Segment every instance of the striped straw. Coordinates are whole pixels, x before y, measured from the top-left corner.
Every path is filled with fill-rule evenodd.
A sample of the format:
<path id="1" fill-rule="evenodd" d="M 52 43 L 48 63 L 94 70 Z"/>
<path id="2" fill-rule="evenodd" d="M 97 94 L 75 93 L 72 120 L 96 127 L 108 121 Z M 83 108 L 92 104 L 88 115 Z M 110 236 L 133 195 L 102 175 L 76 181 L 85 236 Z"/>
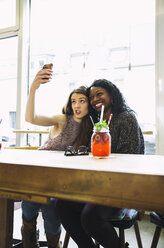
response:
<path id="1" fill-rule="evenodd" d="M 111 113 L 109 117 L 108 123 L 107 126 L 109 127 L 113 114 Z"/>

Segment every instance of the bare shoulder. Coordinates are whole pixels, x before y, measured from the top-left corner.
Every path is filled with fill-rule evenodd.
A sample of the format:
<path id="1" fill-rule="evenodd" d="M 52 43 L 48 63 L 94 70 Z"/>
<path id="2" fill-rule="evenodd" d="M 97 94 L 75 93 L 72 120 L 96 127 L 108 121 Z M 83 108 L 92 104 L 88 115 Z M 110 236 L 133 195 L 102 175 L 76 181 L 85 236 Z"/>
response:
<path id="1" fill-rule="evenodd" d="M 66 119 L 66 115 L 56 115 L 52 118 L 54 119 L 54 124 L 58 124 L 56 123 L 61 124 L 65 123 L 67 118 Z"/>
<path id="2" fill-rule="evenodd" d="M 66 122 L 67 117 L 65 116 L 67 115 L 56 115 L 52 117 L 52 120 L 53 124 L 51 125 L 56 126 L 64 126 Z"/>
<path id="3" fill-rule="evenodd" d="M 64 126 L 66 122 L 66 118 L 67 119 L 65 115 L 57 115 L 53 117 L 54 121 L 54 124 L 50 131 L 50 137 L 53 138 L 57 136 L 62 131 Z"/>

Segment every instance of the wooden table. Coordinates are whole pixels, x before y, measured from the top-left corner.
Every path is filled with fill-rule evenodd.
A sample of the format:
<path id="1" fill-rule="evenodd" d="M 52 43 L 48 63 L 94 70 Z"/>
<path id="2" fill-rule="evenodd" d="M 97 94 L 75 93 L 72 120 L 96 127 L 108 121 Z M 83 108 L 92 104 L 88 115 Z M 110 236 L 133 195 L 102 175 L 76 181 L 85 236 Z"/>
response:
<path id="1" fill-rule="evenodd" d="M 53 197 L 86 202 L 122 207 L 150 210 L 154 210 L 160 212 L 164 212 L 164 199 L 163 195 L 164 189 L 164 156 L 150 155 L 141 155 L 113 154 L 107 159 L 94 159 L 91 155 L 87 156 L 65 157 L 62 152 L 48 151 L 22 150 L 4 150 L 0 152 L 0 231 L 0 247 L 11 248 L 12 233 L 13 209 L 13 199 L 32 201 L 44 203 L 48 202 L 50 197 Z"/>

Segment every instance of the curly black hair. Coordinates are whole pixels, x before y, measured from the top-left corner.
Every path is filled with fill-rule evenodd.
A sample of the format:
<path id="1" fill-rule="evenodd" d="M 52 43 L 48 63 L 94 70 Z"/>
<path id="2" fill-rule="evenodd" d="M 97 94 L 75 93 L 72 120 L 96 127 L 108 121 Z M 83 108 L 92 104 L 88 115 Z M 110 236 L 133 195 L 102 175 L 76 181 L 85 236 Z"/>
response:
<path id="1" fill-rule="evenodd" d="M 111 110 L 113 114 L 119 114 L 125 111 L 132 111 L 128 106 L 122 94 L 115 84 L 114 84 L 106 79 L 98 79 L 93 82 L 87 90 L 87 94 L 88 98 L 90 94 L 90 89 L 93 87 L 100 87 L 106 90 L 110 96 L 111 98 Z M 93 117 L 96 115 L 97 115 L 97 111 L 94 110 L 90 104 L 89 105 L 90 112 Z"/>

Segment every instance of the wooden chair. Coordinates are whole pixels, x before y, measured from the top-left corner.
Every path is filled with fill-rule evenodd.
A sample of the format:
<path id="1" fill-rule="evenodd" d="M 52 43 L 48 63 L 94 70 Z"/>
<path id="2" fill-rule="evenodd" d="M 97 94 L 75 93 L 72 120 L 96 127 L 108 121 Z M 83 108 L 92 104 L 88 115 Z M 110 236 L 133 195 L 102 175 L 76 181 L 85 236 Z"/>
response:
<path id="1" fill-rule="evenodd" d="M 125 243 L 125 230 L 131 228 L 133 225 L 134 227 L 135 233 L 138 245 L 139 248 L 143 248 L 138 224 L 138 220 L 142 220 L 141 219 L 144 213 L 143 211 L 139 211 L 133 210 L 133 214 L 131 214 L 130 218 L 126 218 L 126 216 L 121 220 L 113 220 L 111 221 L 114 227 L 119 228 L 119 234 L 120 248 L 124 248 L 128 247 L 128 243 Z M 68 233 L 66 232 L 64 241 L 63 248 L 67 248 L 68 246 L 69 241 L 70 237 Z M 100 244 L 96 241 L 95 240 L 96 247 L 99 248 L 100 246 Z"/>
<path id="2" fill-rule="evenodd" d="M 151 212 L 150 215 L 150 222 L 156 225 L 156 226 L 152 242 L 151 247 L 151 248 L 155 248 L 157 247 L 161 232 L 162 228 L 164 228 L 164 215 L 156 213 L 157 212 Z"/>
<path id="3" fill-rule="evenodd" d="M 138 246 L 138 248 L 143 248 L 143 247 L 142 243 L 139 229 L 138 220 L 141 220 L 143 213 L 142 211 L 138 211 L 133 209 L 128 210 L 131 211 L 133 211 L 132 215 L 127 218 L 126 217 L 119 221 L 116 220 L 112 221 L 113 226 L 119 229 L 119 234 L 120 248 L 124 248 L 128 247 L 128 243 L 125 242 L 125 230 L 131 228 L 133 225 L 134 227 L 134 229 Z"/>

